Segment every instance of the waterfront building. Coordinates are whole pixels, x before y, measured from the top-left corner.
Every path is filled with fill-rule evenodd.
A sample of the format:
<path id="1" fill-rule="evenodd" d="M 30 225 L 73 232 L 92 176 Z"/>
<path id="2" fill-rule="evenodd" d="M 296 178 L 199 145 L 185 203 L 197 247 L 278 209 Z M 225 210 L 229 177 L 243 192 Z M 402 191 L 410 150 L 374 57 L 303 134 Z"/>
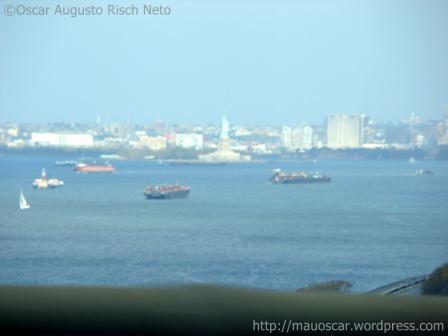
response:
<path id="1" fill-rule="evenodd" d="M 165 150 L 167 146 L 167 140 L 165 137 L 161 136 L 143 136 L 139 138 L 139 146 L 142 147 L 146 148 L 152 151 L 158 151 Z"/>
<path id="2" fill-rule="evenodd" d="M 311 126 L 299 126 L 294 128 L 288 127 L 283 127 L 282 134 L 282 143 L 284 147 L 290 150 L 310 150 L 313 146 L 313 130 Z"/>
<path id="3" fill-rule="evenodd" d="M 282 130 L 282 146 L 287 149 L 292 149 L 292 141 L 291 143 L 292 137 L 292 128 L 288 126 L 284 126 Z"/>
<path id="4" fill-rule="evenodd" d="M 93 140 L 93 136 L 90 134 L 81 134 L 51 133 L 46 133 L 32 132 L 30 143 L 33 145 L 43 146 L 62 147 L 92 147 L 94 143 Z"/>
<path id="5" fill-rule="evenodd" d="M 308 150 L 312 148 L 313 146 L 313 131 L 312 127 L 309 126 L 305 126 L 303 129 L 303 134 L 302 149 Z"/>
<path id="6" fill-rule="evenodd" d="M 361 147 L 362 143 L 362 121 L 360 116 L 354 115 L 330 115 L 327 120 L 327 147 L 335 149 L 348 148 L 357 148 Z"/>
<path id="7" fill-rule="evenodd" d="M 303 145 L 303 128 L 301 127 L 295 127 L 292 129 L 291 138 L 291 146 L 294 150 L 301 149 L 302 149 Z"/>
<path id="8" fill-rule="evenodd" d="M 203 148 L 203 136 L 202 134 L 190 133 L 177 133 L 175 136 L 175 145 L 178 147 L 189 148 L 193 148 L 197 150 L 199 150 Z"/>

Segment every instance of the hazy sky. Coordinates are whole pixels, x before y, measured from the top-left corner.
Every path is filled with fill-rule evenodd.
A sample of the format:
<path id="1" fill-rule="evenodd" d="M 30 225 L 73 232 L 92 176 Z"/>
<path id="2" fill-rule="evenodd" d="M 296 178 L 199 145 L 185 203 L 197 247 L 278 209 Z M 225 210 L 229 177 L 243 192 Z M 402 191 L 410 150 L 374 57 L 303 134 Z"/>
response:
<path id="1" fill-rule="evenodd" d="M 147 123 L 159 119 L 170 122 L 200 123 L 205 122 L 219 123 L 224 112 L 232 123 L 271 124 L 290 124 L 302 122 L 321 122 L 326 115 L 334 113 L 366 113 L 376 120 L 398 120 L 413 113 L 429 118 L 441 118 L 443 107 L 448 104 L 448 0 L 410 0 L 234 1 L 147 1 L 148 5 L 163 4 L 171 7 L 171 15 L 162 17 L 143 16 L 142 1 L 21 1 L 27 5 L 51 6 L 50 14 L 46 16 L 6 16 L 4 6 L 18 1 L 0 1 L 0 121 L 67 121 L 94 122 L 99 114 L 102 121 Z M 102 16 L 70 18 L 52 15 L 56 5 L 93 4 L 105 8 Z M 140 10 L 139 16 L 116 17 L 107 15 L 107 4 L 136 4 Z"/>

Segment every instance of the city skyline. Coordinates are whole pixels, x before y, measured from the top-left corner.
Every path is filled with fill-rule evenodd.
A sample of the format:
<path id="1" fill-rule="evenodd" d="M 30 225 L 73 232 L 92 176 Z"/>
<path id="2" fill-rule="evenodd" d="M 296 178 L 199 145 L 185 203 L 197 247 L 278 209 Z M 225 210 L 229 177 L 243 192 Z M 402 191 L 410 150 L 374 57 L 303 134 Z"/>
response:
<path id="1" fill-rule="evenodd" d="M 303 124 L 292 126 L 255 126 L 231 125 L 225 116 L 222 117 L 221 126 L 211 125 L 186 125 L 159 123 L 140 125 L 106 124 L 102 123 L 90 124 L 0 124 L 0 144 L 8 148 L 39 148 L 43 147 L 66 148 L 100 148 L 114 150 L 140 151 L 139 154 L 127 154 L 143 156 L 147 152 L 169 153 L 167 155 L 193 155 L 192 152 L 182 154 L 178 152 L 169 154 L 171 149 L 182 148 L 199 152 L 212 150 L 214 153 L 198 154 L 199 160 L 232 161 L 249 161 L 251 156 L 240 153 L 269 154 L 308 151 L 314 149 L 361 149 L 374 150 L 383 149 L 406 150 L 421 148 L 431 149 L 448 144 L 448 107 L 440 120 L 426 121 L 414 115 L 405 122 L 392 124 L 372 122 L 368 115 L 351 115 L 335 114 L 327 116 L 325 123 L 318 125 Z"/>
<path id="2" fill-rule="evenodd" d="M 330 114 L 367 114 L 374 120 L 397 121 L 415 113 L 426 119 L 437 119 L 448 102 L 448 49 L 446 42 L 448 3 L 444 1 L 361 1 L 342 0 L 333 2 L 319 1 L 277 1 L 208 3 L 172 1 L 162 3 L 170 6 L 172 14 L 165 17 L 65 17 L 50 15 L 37 17 L 0 15 L 0 42 L 2 49 L 0 56 L 0 122 L 94 122 L 99 114 L 104 122 L 144 123 L 160 119 L 167 122 L 196 123 L 213 123 L 225 113 L 234 124 L 266 124 L 285 125 L 297 122 L 320 123 Z M 53 6 L 51 1 L 43 1 L 32 5 Z M 81 5 L 80 1 L 62 4 Z"/>

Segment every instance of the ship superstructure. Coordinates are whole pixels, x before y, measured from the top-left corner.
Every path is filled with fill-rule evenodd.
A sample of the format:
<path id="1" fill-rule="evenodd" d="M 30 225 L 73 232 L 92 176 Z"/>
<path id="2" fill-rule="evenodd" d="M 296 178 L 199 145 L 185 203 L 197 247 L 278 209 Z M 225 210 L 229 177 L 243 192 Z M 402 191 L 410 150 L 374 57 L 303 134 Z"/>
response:
<path id="1" fill-rule="evenodd" d="M 56 178 L 52 178 L 48 179 L 46 173 L 45 168 L 43 168 L 41 173 L 41 177 L 34 180 L 32 184 L 34 189 L 48 189 L 48 188 L 52 189 L 58 187 L 60 187 L 64 185 L 63 181 Z"/>
<path id="2" fill-rule="evenodd" d="M 331 177 L 323 175 L 319 172 L 312 173 L 308 173 L 301 171 L 293 173 L 286 173 L 279 169 L 275 169 L 269 181 L 275 184 L 295 184 L 318 183 L 327 183 L 331 182 Z"/>
<path id="3" fill-rule="evenodd" d="M 80 173 L 88 174 L 89 173 L 114 173 L 115 171 L 115 167 L 109 164 L 84 163 L 80 163 L 75 166 L 74 171 Z"/>
<path id="4" fill-rule="evenodd" d="M 155 186 L 147 186 L 144 191 L 144 196 L 148 199 L 167 199 L 184 198 L 188 198 L 189 194 L 191 188 L 189 186 L 181 185 L 159 185 Z"/>

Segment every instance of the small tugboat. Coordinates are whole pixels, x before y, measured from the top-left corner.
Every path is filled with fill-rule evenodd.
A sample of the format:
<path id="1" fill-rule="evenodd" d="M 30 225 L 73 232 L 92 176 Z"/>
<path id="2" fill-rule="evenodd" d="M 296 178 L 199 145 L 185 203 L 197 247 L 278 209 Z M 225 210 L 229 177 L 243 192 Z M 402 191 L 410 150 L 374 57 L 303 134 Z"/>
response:
<path id="1" fill-rule="evenodd" d="M 435 175 L 435 172 L 431 170 L 427 169 L 420 169 L 415 172 L 415 175 Z"/>
<path id="2" fill-rule="evenodd" d="M 79 163 L 74 167 L 74 171 L 78 173 L 82 173 L 86 174 L 91 173 L 114 173 L 115 171 L 115 167 L 110 164 L 103 164 L 89 163 L 91 164 L 83 163 Z"/>
<path id="3" fill-rule="evenodd" d="M 34 189 L 46 189 L 50 188 L 51 189 L 65 185 L 63 181 L 55 178 L 48 179 L 46 173 L 45 169 L 42 169 L 41 178 L 36 178 L 33 182 L 32 184 Z"/>
<path id="4" fill-rule="evenodd" d="M 147 186 L 144 191 L 144 196 L 148 199 L 167 199 L 184 198 L 188 198 L 190 190 L 190 186 L 176 185 L 162 185 L 160 186 Z"/>
<path id="5" fill-rule="evenodd" d="M 327 183 L 331 182 L 331 177 L 325 176 L 318 172 L 311 174 L 303 172 L 289 173 L 285 173 L 279 169 L 274 169 L 273 174 L 269 181 L 274 184 L 297 184 L 320 183 Z"/>

